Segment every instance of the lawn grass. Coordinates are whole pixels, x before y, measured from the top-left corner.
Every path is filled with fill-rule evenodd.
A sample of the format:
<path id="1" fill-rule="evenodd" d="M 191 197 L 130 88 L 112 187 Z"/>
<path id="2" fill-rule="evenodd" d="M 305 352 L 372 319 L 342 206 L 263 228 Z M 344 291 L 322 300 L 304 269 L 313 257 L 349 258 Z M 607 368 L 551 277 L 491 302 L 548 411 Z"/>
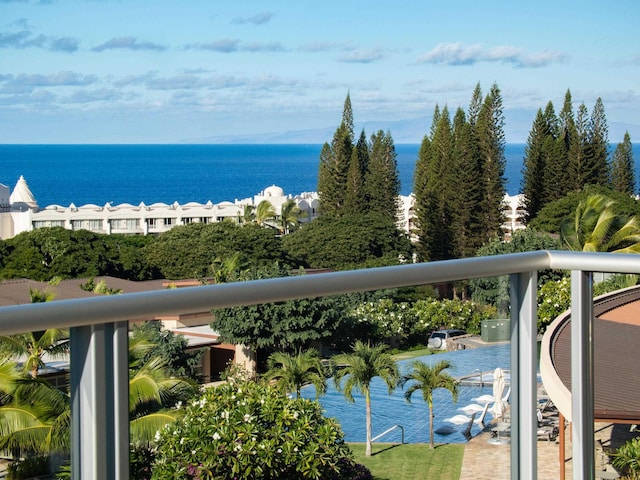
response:
<path id="1" fill-rule="evenodd" d="M 350 443 L 349 446 L 353 452 L 357 462 L 362 464 L 369 468 L 373 475 L 375 480 L 423 480 L 427 479 L 440 480 L 456 480 L 460 479 L 464 449 L 464 444 L 457 444 L 437 445 L 435 449 L 431 450 L 428 444 L 403 444 L 377 443 L 373 445 L 373 454 L 370 458 L 365 456 L 365 443 Z"/>
<path id="2" fill-rule="evenodd" d="M 426 348 L 422 348 L 424 349 L 411 350 L 393 354 L 393 358 L 396 360 L 400 360 L 418 357 L 421 356 L 429 355 L 433 353 L 430 349 Z"/>

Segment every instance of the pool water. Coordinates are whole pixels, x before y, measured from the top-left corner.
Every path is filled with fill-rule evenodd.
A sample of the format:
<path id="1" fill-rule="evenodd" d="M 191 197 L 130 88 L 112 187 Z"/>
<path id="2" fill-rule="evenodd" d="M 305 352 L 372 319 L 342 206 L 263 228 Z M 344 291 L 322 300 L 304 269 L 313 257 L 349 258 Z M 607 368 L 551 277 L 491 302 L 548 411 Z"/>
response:
<path id="1" fill-rule="evenodd" d="M 409 404 L 404 397 L 404 391 L 398 388 L 390 395 L 386 386 L 381 379 L 375 378 L 371 385 L 372 433 L 374 437 L 395 425 L 401 425 L 404 429 L 404 439 L 406 443 L 428 443 L 429 437 L 428 405 L 423 401 L 421 391 L 414 392 Z M 498 367 L 505 369 L 510 369 L 510 344 L 502 344 L 494 346 L 456 351 L 419 357 L 398 362 L 401 374 L 409 371 L 411 361 L 418 359 L 430 365 L 447 358 L 452 364 L 452 368 L 447 370 L 454 378 L 469 375 L 480 370 L 484 372 L 491 371 Z M 458 402 L 454 405 L 451 395 L 447 390 L 441 389 L 434 390 L 434 431 L 443 427 L 451 433 L 445 434 L 435 433 L 434 438 L 436 443 L 465 443 L 468 439 L 463 435 L 466 425 L 458 426 L 443 420 L 458 414 L 464 414 L 457 409 L 474 402 L 470 399 L 481 395 L 493 393 L 491 383 L 484 386 L 459 386 Z M 327 416 L 336 418 L 342 426 L 347 442 L 364 442 L 366 437 L 364 397 L 354 389 L 352 393 L 356 403 L 349 403 L 342 393 L 336 390 L 331 378 L 328 383 L 327 393 L 318 399 Z M 401 438 L 401 430 L 397 429 L 378 440 L 382 442 L 399 442 Z M 303 389 L 302 395 L 306 398 L 314 399 L 315 391 L 312 386 Z M 475 436 L 482 428 L 474 424 L 470 433 Z M 487 413 L 486 420 L 492 420 L 491 414 Z"/>

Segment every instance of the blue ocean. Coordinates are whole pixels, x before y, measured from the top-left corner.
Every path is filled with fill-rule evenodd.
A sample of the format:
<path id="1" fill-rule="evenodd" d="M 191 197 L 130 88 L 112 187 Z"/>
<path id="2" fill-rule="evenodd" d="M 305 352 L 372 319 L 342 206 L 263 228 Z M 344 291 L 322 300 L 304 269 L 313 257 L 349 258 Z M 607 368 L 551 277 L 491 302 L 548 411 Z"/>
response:
<path id="1" fill-rule="evenodd" d="M 205 202 L 217 203 L 248 198 L 275 184 L 284 189 L 285 193 L 294 195 L 317 190 L 317 177 L 321 145 L 288 144 L 284 145 L 162 145 L 0 145 L 0 183 L 13 188 L 21 174 L 25 178 L 40 207 L 55 204 L 62 206 L 92 204 L 103 205 L 108 202 L 115 204 L 127 203 L 134 204 Z M 413 173 L 419 148 L 418 144 L 398 144 L 396 148 L 402 195 L 411 194 Z M 509 144 L 506 148 L 506 187 L 509 194 L 519 193 L 525 144 Z M 634 157 L 639 160 L 640 151 Z"/>

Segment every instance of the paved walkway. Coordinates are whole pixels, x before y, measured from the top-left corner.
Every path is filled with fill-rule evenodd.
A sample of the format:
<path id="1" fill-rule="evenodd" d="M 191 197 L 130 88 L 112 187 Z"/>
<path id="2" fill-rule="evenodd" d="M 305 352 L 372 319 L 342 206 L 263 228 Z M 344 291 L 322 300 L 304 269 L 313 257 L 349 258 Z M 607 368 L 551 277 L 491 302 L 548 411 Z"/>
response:
<path id="1" fill-rule="evenodd" d="M 510 445 L 497 445 L 487 442 L 491 437 L 489 429 L 469 441 L 465 448 L 463 463 L 460 480 L 510 480 Z M 539 480 L 560 480 L 559 444 L 554 441 L 537 441 L 537 448 L 538 452 L 537 471 Z M 605 447 L 617 448 L 635 435 L 629 431 L 629 425 L 615 425 L 604 423 L 596 423 L 595 428 L 595 439 L 600 439 Z M 565 479 L 570 480 L 572 477 L 571 446 L 569 429 L 566 432 Z M 597 470 L 601 469 L 603 464 L 603 456 L 597 448 L 595 460 Z"/>

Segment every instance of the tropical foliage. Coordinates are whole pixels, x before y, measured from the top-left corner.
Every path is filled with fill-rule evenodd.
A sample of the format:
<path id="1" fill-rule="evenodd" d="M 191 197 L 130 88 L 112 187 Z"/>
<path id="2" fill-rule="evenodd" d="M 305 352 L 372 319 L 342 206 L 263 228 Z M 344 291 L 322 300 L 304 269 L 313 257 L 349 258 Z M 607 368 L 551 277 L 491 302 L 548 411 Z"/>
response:
<path id="1" fill-rule="evenodd" d="M 442 360 L 431 366 L 419 360 L 414 360 L 410 365 L 411 370 L 402 377 L 401 384 L 404 385 L 410 382 L 404 393 L 406 400 L 410 402 L 413 394 L 418 391 L 422 391 L 422 398 L 427 405 L 429 410 L 429 435 L 430 447 L 434 449 L 433 410 L 433 391 L 439 388 L 443 388 L 451 392 L 454 402 L 457 402 L 458 388 L 455 378 L 443 370 L 451 368 L 452 364 L 447 360 Z"/>
<path id="2" fill-rule="evenodd" d="M 573 219 L 567 219 L 561 225 L 561 239 L 569 250 L 596 252 L 634 253 L 640 253 L 640 221 L 637 216 L 630 217 L 626 215 L 618 214 L 613 209 L 614 201 L 603 195 L 593 195 L 579 203 Z"/>
<path id="3" fill-rule="evenodd" d="M 202 395 L 187 406 L 183 417 L 159 433 L 156 445 L 156 458 L 152 479 L 178 478 L 185 479 L 209 478 L 270 479 L 343 479 L 360 478 L 353 474 L 363 468 L 355 465 L 350 451 L 344 441 L 340 425 L 333 419 L 324 418 L 319 403 L 304 399 L 288 399 L 282 391 L 263 382 L 231 381 L 218 387 L 205 390 Z"/>
<path id="4" fill-rule="evenodd" d="M 286 393 L 291 393 L 295 392 L 296 398 L 300 398 L 302 387 L 306 385 L 313 385 L 316 393 L 316 398 L 326 392 L 326 373 L 318 353 L 314 348 L 294 355 L 282 352 L 275 352 L 269 356 L 268 363 L 268 370 L 264 376 L 265 380 L 270 381 L 275 381 L 276 385 Z"/>
<path id="5" fill-rule="evenodd" d="M 334 381 L 337 389 L 342 391 L 347 401 L 354 402 L 353 391 L 355 389 L 364 395 L 365 400 L 366 416 L 366 455 L 371 456 L 372 431 L 371 410 L 371 393 L 370 386 L 374 378 L 380 377 L 387 386 L 390 394 L 396 387 L 400 377 L 397 365 L 393 358 L 387 351 L 387 346 L 383 345 L 370 346 L 359 341 L 353 345 L 352 352 L 348 353 L 338 354 L 331 359 L 332 363 L 335 368 Z M 344 384 L 340 384 L 344 378 Z"/>

